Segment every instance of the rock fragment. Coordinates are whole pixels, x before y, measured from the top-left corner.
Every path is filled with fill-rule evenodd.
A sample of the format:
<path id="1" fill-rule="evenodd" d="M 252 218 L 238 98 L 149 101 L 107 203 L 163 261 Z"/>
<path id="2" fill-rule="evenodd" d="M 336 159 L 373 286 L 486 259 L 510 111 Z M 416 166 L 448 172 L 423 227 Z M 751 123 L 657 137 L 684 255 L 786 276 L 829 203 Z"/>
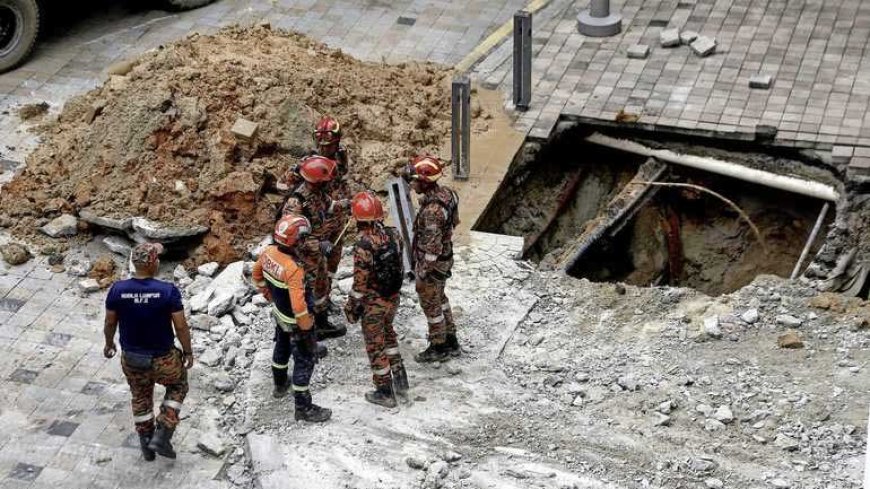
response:
<path id="1" fill-rule="evenodd" d="M 701 57 L 705 57 L 710 55 L 714 53 L 716 48 L 716 41 L 713 39 L 706 36 L 700 36 L 695 40 L 690 45 L 692 49 L 697 55 Z"/>
<path id="2" fill-rule="evenodd" d="M 752 324 L 756 323 L 759 319 L 759 313 L 756 308 L 752 308 L 747 310 L 740 316 L 742 320 L 748 324 Z"/>
<path id="3" fill-rule="evenodd" d="M 217 433 L 213 431 L 209 431 L 201 436 L 197 442 L 197 448 L 198 448 L 205 453 L 214 457 L 221 457 L 226 451 L 226 446 Z"/>
<path id="4" fill-rule="evenodd" d="M 799 441 L 787 435 L 783 434 L 778 434 L 774 441 L 774 445 L 786 451 L 797 451 L 800 446 Z"/>
<path id="5" fill-rule="evenodd" d="M 221 352 L 217 349 L 208 349 L 198 358 L 198 362 L 210 367 L 214 367 L 220 363 L 222 357 Z"/>
<path id="6" fill-rule="evenodd" d="M 2 254 L 3 259 L 7 264 L 15 266 L 23 264 L 30 260 L 31 256 L 27 248 L 20 244 L 16 243 L 10 243 L 0 247 L 0 254 Z"/>
<path id="7" fill-rule="evenodd" d="M 680 33 L 678 29 L 674 28 L 670 29 L 666 29 L 661 31 L 660 36 L 660 46 L 666 48 L 679 46 L 681 43 Z"/>
<path id="8" fill-rule="evenodd" d="M 107 236 L 102 241 L 107 248 L 114 253 L 124 256 L 129 256 L 132 249 L 132 244 L 124 238 L 117 236 Z"/>
<path id="9" fill-rule="evenodd" d="M 209 277 L 213 277 L 220 265 L 216 262 L 210 262 L 204 264 L 197 267 L 197 273 L 204 276 Z"/>
<path id="10" fill-rule="evenodd" d="M 41 232 L 53 238 L 75 236 L 78 231 L 78 221 L 75 216 L 68 214 L 64 214 L 54 219 L 40 228 Z"/>
<path id="11" fill-rule="evenodd" d="M 713 414 L 712 417 L 718 421 L 724 424 L 729 424 L 734 421 L 734 415 L 732 411 L 729 406 L 723 405 L 719 406 Z"/>
<path id="12" fill-rule="evenodd" d="M 97 280 L 92 278 L 87 278 L 89 279 L 82 280 L 78 282 L 78 286 L 81 291 L 85 293 L 91 293 L 100 290 L 100 284 Z"/>
<path id="13" fill-rule="evenodd" d="M 779 348 L 788 349 L 799 349 L 804 347 L 804 344 L 801 338 L 797 333 L 793 331 L 789 331 L 784 334 L 779 336 L 777 340 L 777 344 Z"/>
<path id="14" fill-rule="evenodd" d="M 258 129 L 258 124 L 243 118 L 238 118 L 235 122 L 230 131 L 238 138 L 245 141 L 249 141 L 253 140 L 257 133 Z"/>
<path id="15" fill-rule="evenodd" d="M 776 323 L 783 326 L 791 328 L 795 328 L 800 326 L 803 324 L 802 320 L 794 316 L 787 314 L 776 315 Z"/>

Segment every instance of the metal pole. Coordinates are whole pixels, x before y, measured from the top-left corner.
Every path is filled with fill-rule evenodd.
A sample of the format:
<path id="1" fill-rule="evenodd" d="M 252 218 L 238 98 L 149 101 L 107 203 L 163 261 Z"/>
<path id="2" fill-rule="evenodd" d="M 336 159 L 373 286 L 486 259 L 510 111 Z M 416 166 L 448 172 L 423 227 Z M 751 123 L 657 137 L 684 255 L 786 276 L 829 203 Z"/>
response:
<path id="1" fill-rule="evenodd" d="M 390 212 L 392 220 L 399 232 L 404 242 L 403 253 L 403 263 L 406 271 L 413 271 L 413 262 L 412 247 L 414 235 L 413 234 L 413 223 L 415 216 L 413 204 L 411 200 L 409 187 L 407 183 L 404 179 L 399 177 L 388 181 L 387 188 L 389 195 Z"/>
<path id="2" fill-rule="evenodd" d="M 610 4 L 609 0 L 591 0 L 590 5 L 590 12 L 592 17 L 600 18 L 604 18 L 610 16 Z"/>
<path id="3" fill-rule="evenodd" d="M 581 12 L 577 17 L 577 29 L 581 34 L 592 37 L 606 37 L 615 35 L 621 32 L 621 16 L 615 13 L 611 13 L 609 0 L 591 0 L 590 4 L 588 9 Z"/>
<path id="4" fill-rule="evenodd" d="M 532 14 L 526 11 L 519 11 L 514 16 L 513 74 L 513 97 L 515 108 L 524 111 L 528 109 L 531 97 L 531 76 L 532 54 Z"/>
<path id="5" fill-rule="evenodd" d="M 806 243 L 791 275 L 790 279 L 796 279 L 809 252 L 812 246 L 815 241 L 819 231 L 829 210 L 830 204 L 825 202 L 819 214 L 816 222 Z"/>
<path id="6" fill-rule="evenodd" d="M 470 139 L 471 125 L 470 104 L 471 100 L 470 79 L 464 75 L 454 80 L 452 84 L 452 118 L 451 141 L 452 145 L 451 152 L 453 164 L 453 179 L 458 180 L 467 180 L 470 175 Z"/>

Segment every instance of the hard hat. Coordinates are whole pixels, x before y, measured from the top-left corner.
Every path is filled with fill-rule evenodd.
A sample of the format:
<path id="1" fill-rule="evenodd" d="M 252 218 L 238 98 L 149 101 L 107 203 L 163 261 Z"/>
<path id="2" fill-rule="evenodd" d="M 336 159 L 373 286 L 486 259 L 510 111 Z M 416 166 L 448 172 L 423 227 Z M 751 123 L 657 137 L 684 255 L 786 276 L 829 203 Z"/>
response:
<path id="1" fill-rule="evenodd" d="M 318 155 L 303 158 L 299 165 L 299 173 L 306 182 L 313 183 L 323 183 L 332 181 L 337 176 L 337 164 L 334 160 Z"/>
<path id="2" fill-rule="evenodd" d="M 359 222 L 368 222 L 382 220 L 384 217 L 384 210 L 381 201 L 371 191 L 365 191 L 356 194 L 352 200 L 352 216 Z"/>
<path id="3" fill-rule="evenodd" d="M 293 214 L 281 217 L 276 224 L 273 236 L 274 241 L 278 244 L 289 248 L 294 246 L 302 239 L 310 233 L 311 226 L 307 218 Z"/>

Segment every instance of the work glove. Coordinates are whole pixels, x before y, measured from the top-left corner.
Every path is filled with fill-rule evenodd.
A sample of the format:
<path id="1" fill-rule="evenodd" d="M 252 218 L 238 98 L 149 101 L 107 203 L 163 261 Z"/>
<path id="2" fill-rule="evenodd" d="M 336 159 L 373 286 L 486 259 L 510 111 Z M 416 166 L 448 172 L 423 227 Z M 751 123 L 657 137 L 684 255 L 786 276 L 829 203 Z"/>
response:
<path id="1" fill-rule="evenodd" d="M 362 305 L 353 299 L 349 299 L 346 303 L 344 309 L 345 316 L 349 324 L 354 324 L 359 321 L 362 311 Z"/>
<path id="2" fill-rule="evenodd" d="M 317 351 L 318 347 L 317 339 L 314 329 L 303 331 L 298 331 L 298 347 L 303 355 L 313 358 L 316 362 L 318 359 Z"/>
<path id="3" fill-rule="evenodd" d="M 334 246 L 331 242 L 327 240 L 324 240 L 320 242 L 320 250 L 323 256 L 327 256 L 327 257 L 331 255 L 334 248 Z"/>

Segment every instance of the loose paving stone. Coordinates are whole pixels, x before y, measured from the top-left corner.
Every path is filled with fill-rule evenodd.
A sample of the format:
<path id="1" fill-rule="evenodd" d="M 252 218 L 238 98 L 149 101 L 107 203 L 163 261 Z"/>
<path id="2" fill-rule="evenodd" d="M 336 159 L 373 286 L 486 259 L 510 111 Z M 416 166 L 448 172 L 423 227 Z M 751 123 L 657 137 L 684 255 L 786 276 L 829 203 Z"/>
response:
<path id="1" fill-rule="evenodd" d="M 72 435 L 76 430 L 79 426 L 79 423 L 72 422 L 68 421 L 60 421 L 56 420 L 48 427 L 47 434 L 55 436 L 68 437 Z"/>
<path id="2" fill-rule="evenodd" d="M 833 163 L 841 165 L 845 165 L 849 163 L 853 155 L 854 150 L 855 149 L 851 146 L 834 145 L 831 151 L 831 155 Z"/>
<path id="3" fill-rule="evenodd" d="M 54 219 L 47 224 L 40 228 L 40 231 L 53 238 L 73 236 L 77 234 L 77 227 L 78 221 L 76 217 L 68 214 L 65 214 Z"/>
<path id="4" fill-rule="evenodd" d="M 39 372 L 27 369 L 19 368 L 14 371 L 9 377 L 10 381 L 19 383 L 24 384 L 32 384 L 35 379 L 39 376 Z"/>
<path id="5" fill-rule="evenodd" d="M 258 129 L 258 124 L 254 122 L 242 118 L 238 118 L 231 129 L 232 134 L 245 141 L 249 141 L 253 140 L 257 133 Z"/>
<path id="6" fill-rule="evenodd" d="M 43 467 L 24 463 L 17 463 L 9 474 L 8 478 L 24 481 L 34 481 L 39 476 L 43 469 Z"/>
<path id="7" fill-rule="evenodd" d="M 637 44 L 639 45 L 634 45 L 628 48 L 627 53 L 627 57 L 634 59 L 645 59 L 649 56 L 650 50 L 648 45 Z"/>
<path id="8" fill-rule="evenodd" d="M 660 34 L 660 45 L 666 48 L 679 46 L 681 43 L 681 39 L 679 30 L 674 28 L 675 29 L 669 29 L 663 30 Z"/>
<path id="9" fill-rule="evenodd" d="M 680 32 L 680 39 L 681 43 L 685 45 L 689 45 L 696 40 L 700 36 L 697 32 L 689 30 Z"/>
<path id="10" fill-rule="evenodd" d="M 692 49 L 697 55 L 701 57 L 705 57 L 713 54 L 716 48 L 716 43 L 714 39 L 704 36 L 700 36 L 694 41 L 690 45 Z"/>
<path id="11" fill-rule="evenodd" d="M 758 74 L 750 77 L 749 82 L 749 87 L 756 89 L 768 89 L 772 86 L 773 79 L 771 75 L 766 75 Z"/>

